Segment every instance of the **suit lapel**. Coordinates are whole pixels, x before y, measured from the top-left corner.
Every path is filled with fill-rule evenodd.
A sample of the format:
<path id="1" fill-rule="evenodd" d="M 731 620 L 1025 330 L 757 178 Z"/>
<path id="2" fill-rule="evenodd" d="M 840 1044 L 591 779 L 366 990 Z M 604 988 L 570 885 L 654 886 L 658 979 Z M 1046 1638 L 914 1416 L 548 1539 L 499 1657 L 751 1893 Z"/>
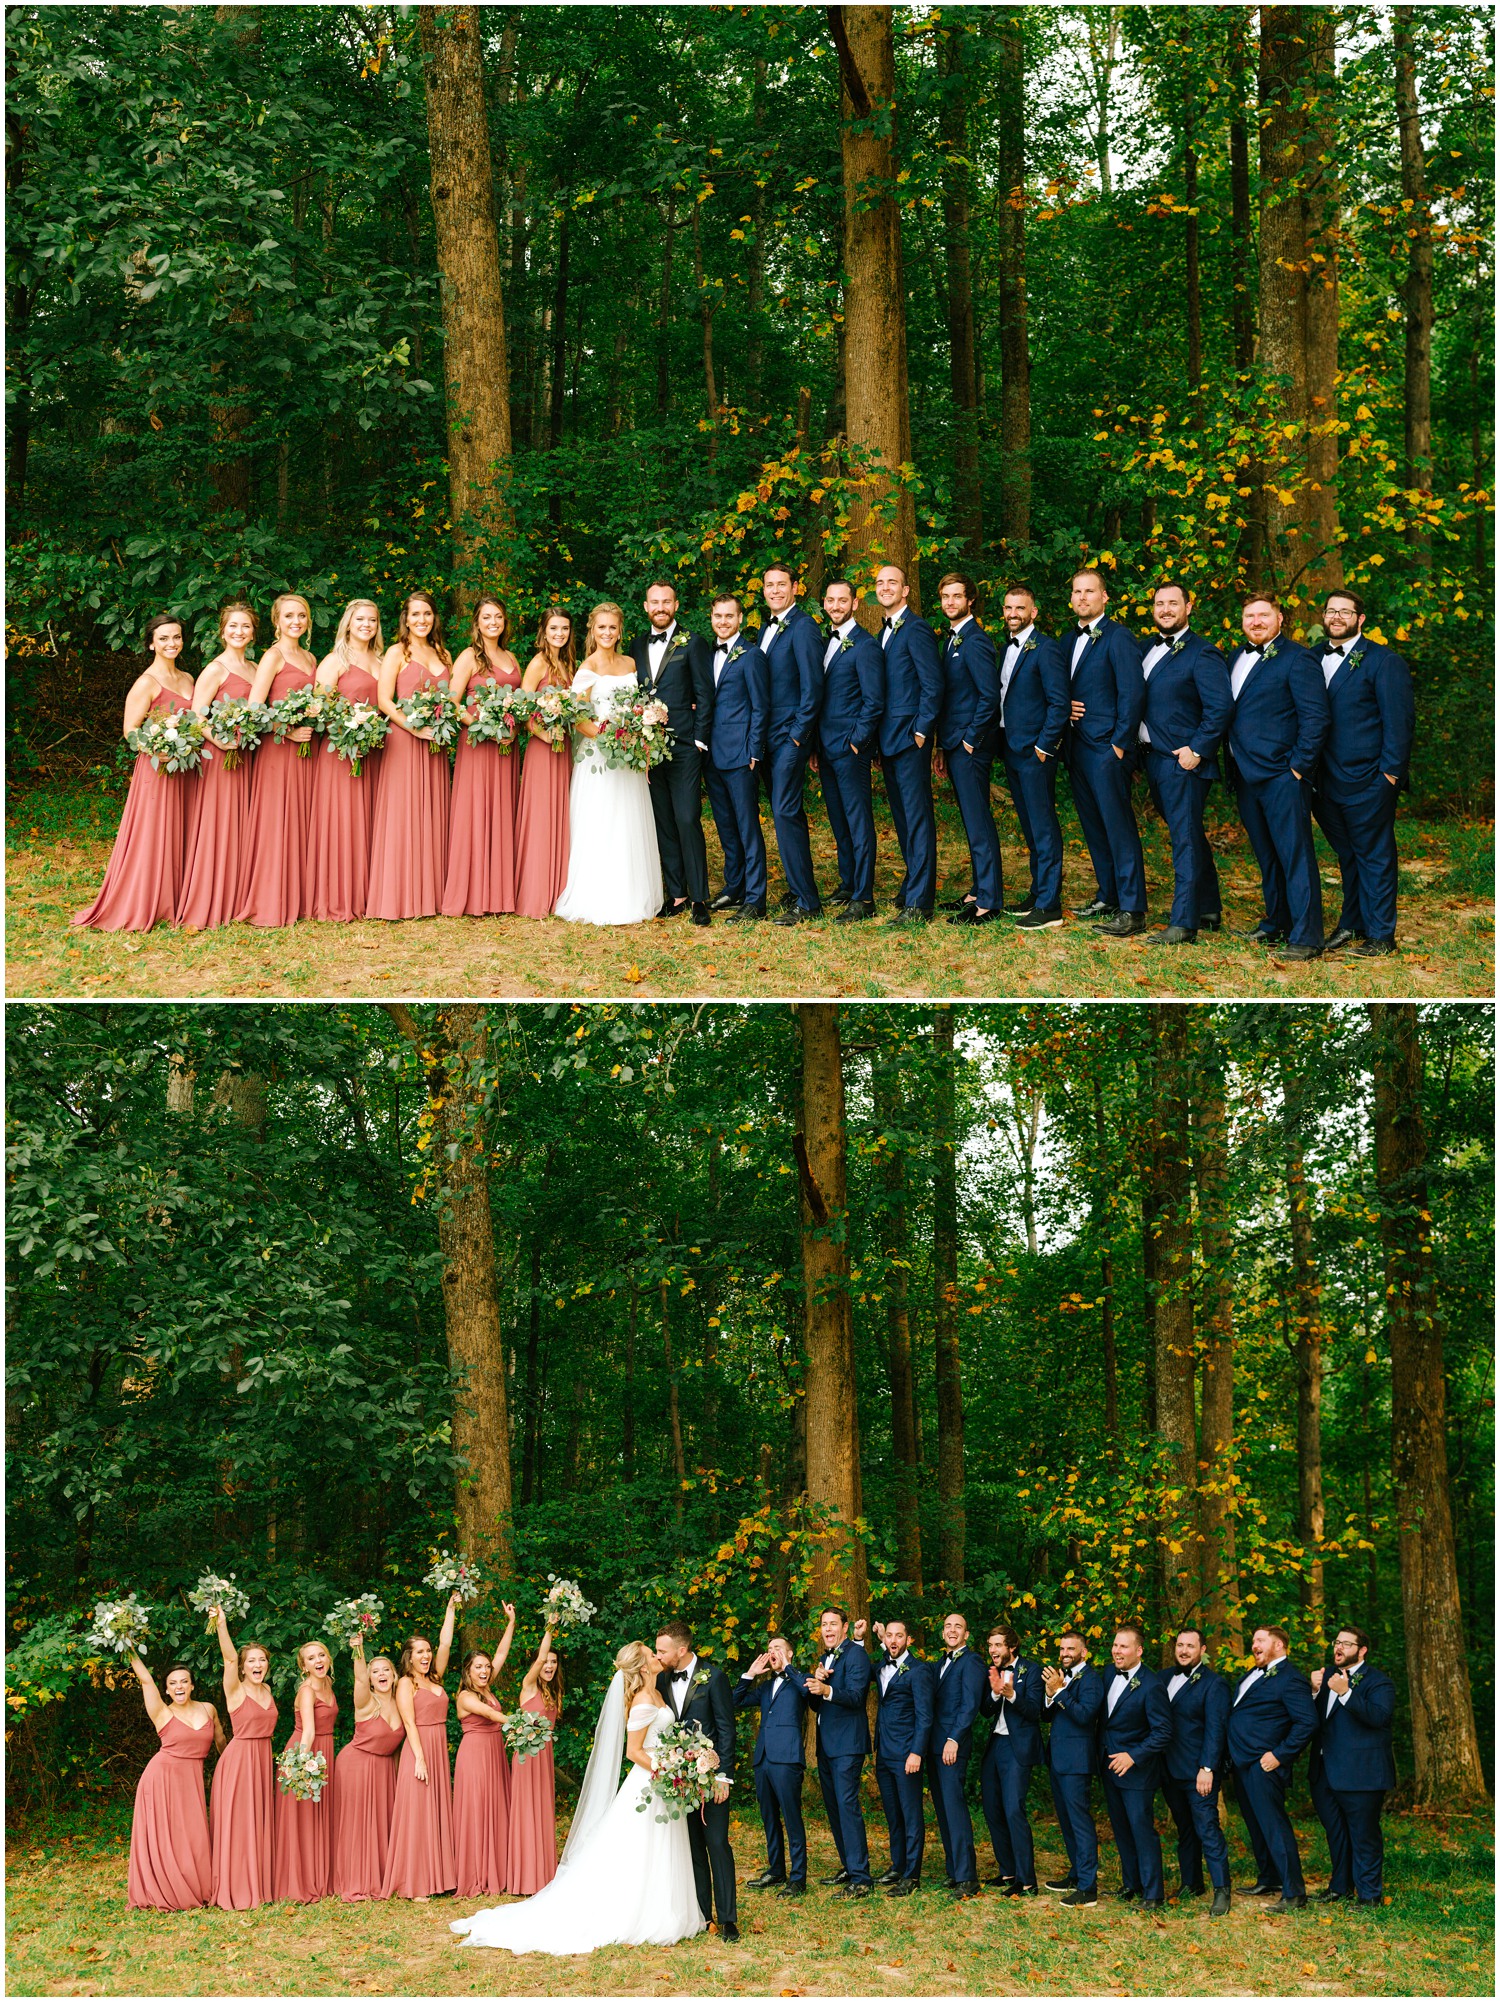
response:
<path id="1" fill-rule="evenodd" d="M 1354 666 L 1364 649 L 1365 643 L 1362 635 L 1344 656 L 1327 687 L 1330 696 L 1343 685 L 1352 673 Z"/>

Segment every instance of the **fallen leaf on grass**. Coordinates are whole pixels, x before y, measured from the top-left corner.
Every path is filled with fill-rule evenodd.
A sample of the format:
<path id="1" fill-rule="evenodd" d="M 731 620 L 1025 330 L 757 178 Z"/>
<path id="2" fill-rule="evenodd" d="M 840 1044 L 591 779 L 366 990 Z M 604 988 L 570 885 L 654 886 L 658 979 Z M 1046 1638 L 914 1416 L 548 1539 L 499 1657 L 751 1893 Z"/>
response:
<path id="1" fill-rule="evenodd" d="M 644 979 L 641 970 L 638 964 L 633 963 L 624 974 L 624 979 L 631 984 L 639 984 Z"/>

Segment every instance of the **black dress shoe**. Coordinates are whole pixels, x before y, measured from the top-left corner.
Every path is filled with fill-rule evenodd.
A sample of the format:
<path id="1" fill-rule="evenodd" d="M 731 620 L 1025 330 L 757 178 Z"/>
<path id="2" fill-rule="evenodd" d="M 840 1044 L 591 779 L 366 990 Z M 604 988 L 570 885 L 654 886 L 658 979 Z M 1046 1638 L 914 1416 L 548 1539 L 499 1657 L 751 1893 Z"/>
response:
<path id="1" fill-rule="evenodd" d="M 902 908 L 890 922 L 895 927 L 920 927 L 932 923 L 933 911 L 909 905 Z"/>
<path id="2" fill-rule="evenodd" d="M 1360 937 L 1352 928 L 1340 925 L 1325 943 L 1325 951 L 1332 952 L 1359 941 Z"/>
<path id="3" fill-rule="evenodd" d="M 799 1898 L 804 1896 L 806 1891 L 805 1881 L 799 1880 L 788 1880 L 780 1885 L 774 1895 L 784 1898 Z"/>
<path id="4" fill-rule="evenodd" d="M 813 909 L 795 903 L 789 908 L 784 909 L 771 921 L 778 926 L 792 926 L 817 920 L 822 916 L 821 910 Z"/>
<path id="5" fill-rule="evenodd" d="M 1038 1887 L 1036 1883 L 1024 1884 L 1012 1881 L 1001 1894 L 1008 1897 L 1038 1897 Z"/>
<path id="6" fill-rule="evenodd" d="M 694 901 L 691 905 L 691 918 L 694 925 L 700 927 L 707 927 L 711 924 L 710 909 L 707 903 L 700 901 Z"/>
<path id="7" fill-rule="evenodd" d="M 867 921 L 875 916 L 876 908 L 873 902 L 851 899 L 844 907 L 839 910 L 833 921 L 843 924 Z"/>
<path id="8" fill-rule="evenodd" d="M 767 913 L 765 902 L 761 901 L 756 903 L 742 903 L 738 908 L 732 922 L 739 923 L 761 921 L 765 920 Z"/>
<path id="9" fill-rule="evenodd" d="M 1220 1917 L 1229 1913 L 1231 1906 L 1231 1895 L 1228 1887 L 1221 1887 L 1215 1889 L 1210 1912 L 1210 1917 Z"/>
<path id="10" fill-rule="evenodd" d="M 852 891 L 840 885 L 826 901 L 836 905 L 846 905 L 854 900 Z"/>
<path id="11" fill-rule="evenodd" d="M 981 1887 L 978 1881 L 969 1881 L 955 1887 L 955 1901 L 980 1898 L 981 1894 Z"/>
<path id="12" fill-rule="evenodd" d="M 1211 917 L 1199 917 L 1198 928 L 1204 931 L 1215 933 L 1221 932 L 1223 927 L 1221 914 Z"/>
<path id="13" fill-rule="evenodd" d="M 1396 950 L 1395 939 L 1375 939 L 1367 938 L 1354 948 L 1352 956 L 1362 958 L 1371 958 L 1393 954 Z"/>
<path id="14" fill-rule="evenodd" d="M 1086 920 L 1110 918 L 1117 914 L 1117 907 L 1110 905 L 1100 897 L 1096 897 L 1084 907 L 1075 907 L 1072 913 L 1075 917 Z"/>
<path id="15" fill-rule="evenodd" d="M 1143 1898 L 1139 1901 L 1141 1909 L 1159 1913 L 1165 1910 L 1166 1899 L 1148 1900 Z"/>
<path id="16" fill-rule="evenodd" d="M 1322 955 L 1322 947 L 1285 943 L 1277 946 L 1273 957 L 1280 963 L 1300 963 L 1314 960 Z"/>
<path id="17" fill-rule="evenodd" d="M 786 911 L 792 909 L 797 904 L 797 899 L 794 893 L 787 889 L 778 900 L 776 907 L 778 911 Z"/>
<path id="18" fill-rule="evenodd" d="M 880 1876 L 874 1880 L 878 1885 L 886 1885 L 901 1880 L 904 1873 L 893 1866 Z"/>
<path id="19" fill-rule="evenodd" d="M 947 923 L 954 926 L 973 927 L 991 924 L 995 921 L 996 913 L 992 911 L 981 911 L 976 904 L 970 904 L 947 919 Z"/>
<path id="20" fill-rule="evenodd" d="M 719 1938 L 724 1943 L 737 1943 L 740 1939 L 740 1934 L 736 1923 L 731 1921 L 721 1923 L 719 1931 Z"/>
<path id="21" fill-rule="evenodd" d="M 1180 1886 L 1177 1894 L 1179 1898 L 1193 1898 L 1205 1895 L 1205 1887 L 1201 1885 L 1190 1885 L 1184 1884 Z"/>
<path id="22" fill-rule="evenodd" d="M 668 895 L 657 915 L 662 918 L 668 919 L 688 914 L 689 905 L 686 901 L 678 902 Z"/>
<path id="23" fill-rule="evenodd" d="M 1382 1909 L 1384 1902 L 1384 1898 L 1371 1899 L 1360 1897 L 1357 1901 L 1358 1908 L 1369 1909 Z"/>
<path id="24" fill-rule="evenodd" d="M 989 1885 L 1002 1888 L 1017 1881 L 1014 1877 L 998 1874 L 984 1881 Z"/>
<path id="25" fill-rule="evenodd" d="M 1044 1887 L 1051 1892 L 1064 1892 L 1076 1889 L 1076 1878 L 1071 1875 L 1062 1879 L 1044 1880 Z"/>
<path id="26" fill-rule="evenodd" d="M 1234 931 L 1231 936 L 1239 941 L 1266 945 L 1281 943 L 1286 937 L 1286 933 L 1279 929 L 1269 929 L 1259 925 L 1254 927 Z"/>
<path id="27" fill-rule="evenodd" d="M 1146 921 L 1144 913 L 1132 913 L 1121 911 L 1114 918 L 1100 923 L 1096 928 L 1096 935 L 1114 938 L 1125 938 L 1137 935 L 1145 931 Z"/>
<path id="28" fill-rule="evenodd" d="M 1278 1901 L 1266 1907 L 1267 1912 L 1278 1915 L 1306 1909 L 1308 1901 L 1306 1895 L 1296 1896 L 1289 1898 L 1284 1893 Z"/>
<path id="29" fill-rule="evenodd" d="M 837 1872 L 819 1879 L 820 1884 L 827 1886 L 845 1885 L 851 1881 L 847 1869 L 841 1869 Z"/>
<path id="30" fill-rule="evenodd" d="M 974 906 L 976 900 L 973 895 L 949 900 L 942 905 L 942 909 L 953 912 L 961 912 Z"/>
<path id="31" fill-rule="evenodd" d="M 1016 930 L 1027 931 L 1061 927 L 1064 921 L 1061 907 L 1033 907 L 1016 919 Z"/>
<path id="32" fill-rule="evenodd" d="M 1061 1906 L 1074 1907 L 1095 1906 L 1098 1902 L 1096 1890 L 1085 1891 L 1074 1889 L 1060 1900 Z"/>
<path id="33" fill-rule="evenodd" d="M 1337 1891 L 1330 1887 L 1325 1887 L 1313 1895 L 1313 1902 L 1323 1903 L 1342 1902 L 1352 1894 Z"/>
<path id="34" fill-rule="evenodd" d="M 1128 1887 L 1123 1887 L 1119 1890 L 1108 1895 L 1112 1900 L 1128 1904 L 1137 1900 L 1140 1895 L 1135 1889 Z"/>
<path id="35" fill-rule="evenodd" d="M 1241 1895 L 1255 1897 L 1264 1896 L 1281 1897 L 1281 1886 L 1275 1883 L 1258 1880 L 1250 1887 L 1241 1887 Z"/>
<path id="36" fill-rule="evenodd" d="M 748 1880 L 747 1888 L 753 1890 L 761 1890 L 771 1888 L 786 1882 L 785 1877 L 774 1875 L 767 1869 L 758 1877 Z"/>
<path id="37" fill-rule="evenodd" d="M 868 1882 L 856 1882 L 850 1881 L 843 1886 L 838 1895 L 849 1900 L 869 1898 L 872 1894 L 872 1885 Z"/>
<path id="38" fill-rule="evenodd" d="M 918 1887 L 917 1880 L 909 1878 L 899 1878 L 887 1888 L 885 1895 L 891 1898 L 906 1897 L 914 1894 Z"/>
<path id="39" fill-rule="evenodd" d="M 715 911 L 740 908 L 744 901 L 743 894 L 734 894 L 726 889 L 711 901 L 710 910 Z"/>
<path id="40" fill-rule="evenodd" d="M 1196 941 L 1197 935 L 1196 929 L 1169 924 L 1150 933 L 1145 942 L 1150 946 L 1172 946 Z"/>

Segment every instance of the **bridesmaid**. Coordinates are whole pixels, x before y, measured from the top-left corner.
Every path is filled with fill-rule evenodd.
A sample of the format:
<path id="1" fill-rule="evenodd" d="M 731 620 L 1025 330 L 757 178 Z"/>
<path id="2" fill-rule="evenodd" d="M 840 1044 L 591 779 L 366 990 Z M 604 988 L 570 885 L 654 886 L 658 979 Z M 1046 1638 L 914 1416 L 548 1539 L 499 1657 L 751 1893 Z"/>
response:
<path id="1" fill-rule="evenodd" d="M 314 758 L 300 756 L 298 747 L 312 741 L 310 726 L 291 731 L 280 745 L 268 736 L 256 752 L 248 820 L 235 909 L 235 919 L 268 928 L 295 923 L 304 912 L 306 856 Z M 300 638 L 312 628 L 308 601 L 296 594 L 283 594 L 274 601 L 271 612 L 272 640 L 261 659 L 251 694 L 256 703 L 270 703 L 313 682 L 317 663 Z"/>
<path id="2" fill-rule="evenodd" d="M 481 1897 L 505 1892 L 508 1850 L 510 1774 L 502 1728 L 505 1716 L 493 1696 L 493 1686 L 508 1656 L 515 1629 L 515 1606 L 505 1603 L 506 1627 L 495 1655 L 475 1650 L 464 1658 L 456 1704 L 463 1734 L 454 1769 L 453 1800 L 457 1889 L 459 1897 Z"/>
<path id="3" fill-rule="evenodd" d="M 224 1744 L 221 1722 L 212 1705 L 192 1699 L 192 1671 L 184 1664 L 172 1664 L 163 1679 L 168 1701 L 164 1701 L 141 1657 L 132 1652 L 128 1658 L 142 1690 L 146 1711 L 161 1738 L 160 1748 L 144 1769 L 135 1796 L 128 1869 L 128 1906 L 139 1909 L 184 1910 L 208 1904 L 212 1895 L 213 1872 L 202 1765 L 211 1747 Z"/>
<path id="4" fill-rule="evenodd" d="M 505 753 L 496 743 L 471 744 L 465 730 L 457 752 L 449 822 L 448 864 L 441 908 L 444 915 L 507 913 L 515 910 L 515 826 L 520 745 Z M 508 613 L 499 598 L 486 593 L 475 608 L 471 643 L 455 661 L 451 688 L 460 701 L 482 683 L 520 687 L 523 675 L 515 656 L 501 644 L 508 631 Z"/>
<path id="5" fill-rule="evenodd" d="M 287 1746 L 299 1739 L 304 1749 L 323 1754 L 327 1779 L 318 1800 L 298 1799 L 278 1789 L 274 1865 L 274 1894 L 276 1901 L 315 1902 L 329 1895 L 331 1876 L 331 1823 L 335 1789 L 334 1728 L 338 1707 L 330 1675 L 331 1659 L 322 1642 L 312 1641 L 299 1648 L 297 1658 L 301 1678 L 294 1705 L 298 1726 Z"/>
<path id="6" fill-rule="evenodd" d="M 366 1665 L 361 1639 L 350 1643 L 354 1669 L 354 1736 L 337 1756 L 336 1810 L 333 1825 L 333 1893 L 347 1902 L 381 1898 L 396 1787 L 396 1755 L 405 1741 L 405 1727 L 395 1698 L 396 1668 L 388 1656 L 379 1655 Z"/>
<path id="7" fill-rule="evenodd" d="M 506 1884 L 512 1895 L 533 1895 L 551 1881 L 557 1870 L 554 1751 L 551 1742 L 537 1754 L 513 1765 L 509 1841 L 506 1869 Z M 550 1624 L 521 1686 L 519 1709 L 550 1716 L 555 1726 L 563 1708 L 564 1684 L 561 1660 L 554 1648 Z"/>
<path id="8" fill-rule="evenodd" d="M 430 730 L 413 730 L 396 705 L 429 682 L 447 682 L 452 664 L 442 636 L 436 601 L 424 591 L 412 592 L 402 609 L 396 642 L 386 651 L 379 678 L 379 704 L 392 726 L 385 743 L 374 815 L 367 916 L 392 920 L 436 915 L 442 898 L 447 858 L 449 770 L 446 752 L 432 748 Z"/>
<path id="9" fill-rule="evenodd" d="M 326 744 L 314 755 L 306 884 L 306 915 L 317 920 L 349 921 L 365 916 L 374 800 L 381 751 L 362 760 L 357 777 L 349 761 L 330 752 Z M 319 665 L 315 681 L 320 688 L 336 690 L 351 702 L 377 705 L 383 640 L 378 607 L 367 598 L 350 601 L 341 617 L 330 653 Z"/>
<path id="10" fill-rule="evenodd" d="M 135 759 L 126 805 L 102 886 L 91 906 L 73 916 L 72 924 L 103 930 L 149 930 L 159 922 L 172 922 L 182 883 L 184 832 L 195 775 L 155 770 L 143 753 Z M 141 727 L 150 713 L 175 714 L 193 707 L 193 680 L 176 663 L 184 645 L 183 625 L 175 615 L 161 614 L 148 621 L 144 634 L 151 658 L 127 694 L 121 735 Z"/>
<path id="11" fill-rule="evenodd" d="M 425 1901 L 430 1895 L 456 1889 L 456 1873 L 446 1724 L 448 1696 L 441 1686 L 449 1661 L 458 1601 L 456 1594 L 448 1602 L 435 1657 L 430 1640 L 415 1635 L 403 1645 L 397 1699 L 407 1740 L 400 1754 L 388 1856 L 380 1895 Z"/>
<path id="12" fill-rule="evenodd" d="M 250 1641 L 235 1650 L 222 1609 L 214 1608 L 223 1663 L 223 1684 L 233 1737 L 216 1767 L 211 1793 L 210 1812 L 213 1870 L 212 1902 L 226 1910 L 245 1910 L 273 1900 L 273 1841 L 277 1796 L 273 1739 L 279 1712 L 269 1685 L 270 1658 L 266 1648 Z"/>
<path id="13" fill-rule="evenodd" d="M 231 920 L 236 900 L 249 810 L 253 753 L 241 752 L 231 770 L 224 757 L 230 746 L 212 738 L 220 753 L 201 768 L 188 816 L 182 883 L 176 906 L 176 923 L 194 929 L 215 928 Z M 222 608 L 218 626 L 221 650 L 199 676 L 194 688 L 193 707 L 203 717 L 219 697 L 249 698 L 257 669 L 246 660 L 246 651 L 255 639 L 257 621 L 250 605 L 237 601 Z"/>
<path id="14" fill-rule="evenodd" d="M 546 742 L 533 722 L 527 721 L 533 743 L 528 746 L 522 772 L 516 836 L 517 874 L 516 911 L 531 917 L 549 916 L 566 882 L 569 856 L 569 785 L 572 761 L 571 745 L 566 735 L 556 747 Z M 545 617 L 538 636 L 536 651 L 521 684 L 529 693 L 543 687 L 569 688 L 576 670 L 576 656 L 572 618 L 567 612 L 553 607 Z"/>

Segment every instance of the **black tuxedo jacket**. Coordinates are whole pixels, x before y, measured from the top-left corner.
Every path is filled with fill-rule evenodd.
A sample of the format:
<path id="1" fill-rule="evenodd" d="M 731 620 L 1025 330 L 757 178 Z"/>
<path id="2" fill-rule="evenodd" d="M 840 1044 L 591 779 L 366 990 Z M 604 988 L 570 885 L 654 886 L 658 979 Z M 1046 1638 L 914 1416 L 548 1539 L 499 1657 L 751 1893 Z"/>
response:
<path id="1" fill-rule="evenodd" d="M 657 1689 L 663 1700 L 677 1709 L 678 1721 L 696 1724 L 712 1742 L 719 1755 L 721 1777 L 732 1780 L 734 1773 L 736 1737 L 733 1691 L 724 1670 L 716 1664 L 699 1657 L 679 1709 L 674 1703 L 671 1673 L 665 1670 L 658 1676 Z"/>
<path id="2" fill-rule="evenodd" d="M 666 651 L 655 686 L 655 693 L 666 703 L 678 746 L 690 749 L 695 743 L 710 744 L 715 692 L 712 668 L 713 645 L 678 624 Z M 633 639 L 628 652 L 636 664 L 638 685 L 652 689 L 648 647 L 649 633 Z"/>

